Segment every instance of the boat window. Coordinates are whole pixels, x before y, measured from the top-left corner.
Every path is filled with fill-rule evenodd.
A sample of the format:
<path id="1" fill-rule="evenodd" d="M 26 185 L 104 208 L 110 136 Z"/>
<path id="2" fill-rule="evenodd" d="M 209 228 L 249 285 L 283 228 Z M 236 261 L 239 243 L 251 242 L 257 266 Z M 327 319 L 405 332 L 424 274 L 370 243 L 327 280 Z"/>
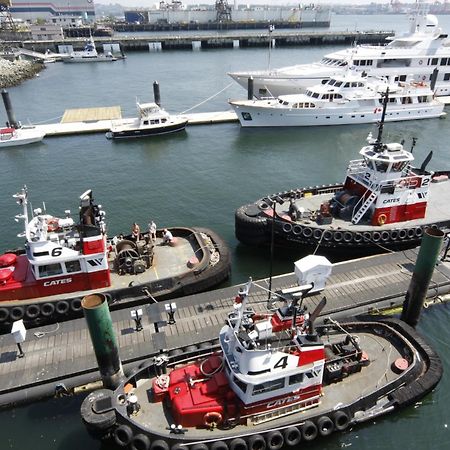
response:
<path id="1" fill-rule="evenodd" d="M 272 391 L 284 388 L 285 384 L 285 380 L 286 379 L 282 378 L 280 379 L 272 380 L 267 382 L 256 385 L 253 386 L 253 390 L 252 394 L 253 396 Z"/>
<path id="2" fill-rule="evenodd" d="M 450 65 L 450 58 L 441 58 L 441 60 L 440 65 L 442 66 L 446 65 Z"/>
<path id="3" fill-rule="evenodd" d="M 422 96 L 418 96 L 418 102 L 421 103 L 426 103 L 428 100 L 428 96 L 424 96 L 426 95 Z"/>
<path id="4" fill-rule="evenodd" d="M 406 167 L 407 163 L 408 162 L 397 162 L 392 165 L 392 169 L 390 169 L 394 172 L 402 172 L 405 167 Z"/>
<path id="5" fill-rule="evenodd" d="M 412 101 L 411 97 L 402 97 L 401 99 L 401 103 L 404 104 L 408 104 L 412 103 Z"/>
<path id="6" fill-rule="evenodd" d="M 233 380 L 233 381 L 238 388 L 244 393 L 246 393 L 247 385 L 247 384 L 243 382 L 236 377 L 234 375 Z"/>
<path id="7" fill-rule="evenodd" d="M 152 119 L 151 121 L 150 119 L 150 124 L 159 124 L 159 119 Z"/>
<path id="8" fill-rule="evenodd" d="M 340 87 L 343 83 L 342 81 L 337 81 L 335 85 L 336 87 Z"/>
<path id="9" fill-rule="evenodd" d="M 280 99 L 278 99 L 278 103 L 281 104 L 283 104 L 283 101 Z"/>
<path id="10" fill-rule="evenodd" d="M 331 79 L 330 79 L 328 83 L 328 85 L 333 86 L 335 85 L 336 81 L 337 80 Z"/>
<path id="11" fill-rule="evenodd" d="M 289 385 L 297 384 L 302 382 L 303 380 L 303 373 L 300 373 L 290 376 L 288 381 Z"/>
<path id="12" fill-rule="evenodd" d="M 62 269 L 61 264 L 57 263 L 53 264 L 41 265 L 39 267 L 39 276 L 42 277 L 46 277 L 58 275 L 63 273 Z"/>
<path id="13" fill-rule="evenodd" d="M 292 106 L 292 108 L 298 109 L 302 104 L 296 103 L 295 102 Z"/>
<path id="14" fill-rule="evenodd" d="M 350 82 L 349 84 L 348 82 L 344 84 L 344 88 L 346 88 L 350 87 Z"/>
<path id="15" fill-rule="evenodd" d="M 443 80 L 446 81 L 450 80 L 450 73 L 445 73 L 444 76 Z"/>
<path id="16" fill-rule="evenodd" d="M 323 94 L 321 98 L 325 100 L 328 100 L 330 97 L 330 95 L 328 94 Z"/>
<path id="17" fill-rule="evenodd" d="M 161 119 L 162 124 L 163 123 L 166 123 L 168 121 L 166 120 L 168 119 L 165 118 Z"/>
<path id="18" fill-rule="evenodd" d="M 313 93 L 312 97 L 315 98 L 319 98 L 319 94 L 317 93 Z"/>
<path id="19" fill-rule="evenodd" d="M 250 113 L 246 112 L 242 112 L 241 114 L 243 119 L 247 121 L 251 121 L 252 119 L 252 117 Z"/>
<path id="20" fill-rule="evenodd" d="M 81 266 L 79 260 L 74 260 L 72 261 L 67 261 L 65 262 L 66 272 L 69 273 L 77 272 L 81 271 Z"/>
<path id="21" fill-rule="evenodd" d="M 144 120 L 143 123 L 143 125 L 148 125 L 149 123 L 149 121 L 148 120 Z"/>
<path id="22" fill-rule="evenodd" d="M 357 87 L 364 87 L 364 83 L 360 82 L 358 82 L 357 85 Z"/>
<path id="23" fill-rule="evenodd" d="M 283 103 L 281 103 L 285 106 L 288 106 L 289 104 L 289 102 L 287 101 L 283 101 Z"/>
<path id="24" fill-rule="evenodd" d="M 379 161 L 375 161 L 376 170 L 379 172 L 386 172 L 389 164 L 388 162 Z"/>
<path id="25" fill-rule="evenodd" d="M 438 58 L 432 58 L 431 61 L 431 65 L 437 65 L 438 63 Z"/>
<path id="26" fill-rule="evenodd" d="M 395 98 L 390 97 L 388 100 L 389 100 L 389 103 L 397 103 L 397 99 Z"/>

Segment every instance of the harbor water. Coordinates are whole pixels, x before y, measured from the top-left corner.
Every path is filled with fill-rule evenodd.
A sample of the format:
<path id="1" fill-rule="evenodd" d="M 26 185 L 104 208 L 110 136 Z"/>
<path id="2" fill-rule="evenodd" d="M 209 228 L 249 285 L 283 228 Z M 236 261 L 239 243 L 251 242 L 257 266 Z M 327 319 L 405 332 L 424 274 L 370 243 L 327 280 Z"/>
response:
<path id="1" fill-rule="evenodd" d="M 185 133 L 142 140 L 115 142 L 107 140 L 103 134 L 47 138 L 39 144 L 0 150 L 0 210 L 1 250 L 21 246 L 22 240 L 15 235 L 23 231 L 13 217 L 20 212 L 12 196 L 26 183 L 33 208 L 45 206 L 49 213 L 62 216 L 68 208 L 76 215 L 79 195 L 89 188 L 107 213 L 109 235 L 130 231 L 133 221 L 145 228 L 152 218 L 159 226 L 203 226 L 213 229 L 223 236 L 232 250 L 233 272 L 230 283 L 242 283 L 250 276 L 258 278 L 267 276 L 269 271 L 269 253 L 267 249 L 244 247 L 234 238 L 234 210 L 239 206 L 270 193 L 301 186 L 332 183 L 343 179 L 348 160 L 359 158 L 358 152 L 369 132 L 376 132 L 375 127 L 368 125 L 290 129 L 241 130 L 238 123 L 188 127 Z M 17 118 L 23 123 L 58 122 L 65 109 L 121 105 L 124 117 L 134 116 L 136 98 L 143 102 L 152 100 L 152 81 L 159 80 L 163 105 L 169 112 L 180 113 L 198 105 L 192 112 L 227 110 L 229 98 L 246 98 L 246 93 L 225 74 L 232 70 L 268 68 L 269 56 L 268 49 L 201 50 L 129 54 L 126 60 L 105 64 L 51 64 L 36 78 L 9 90 Z M 337 433 L 307 446 L 312 449 L 332 449 L 350 447 L 355 450 L 395 448 L 399 446 L 413 450 L 450 448 L 448 405 L 450 398 L 449 364 L 445 357 L 449 352 L 449 330 L 450 311 L 448 306 L 438 306 L 425 311 L 419 328 L 442 357 L 444 364 L 444 377 L 437 389 L 422 402 L 395 415 L 377 419 L 342 435 Z M 79 417 L 80 398 L 67 397 L 0 412 L 1 449 L 98 449 L 103 447 L 87 435 Z M 414 154 L 419 166 L 432 149 L 433 157 L 428 167 L 437 170 L 450 168 L 450 128 L 448 119 L 386 124 L 384 133 L 385 141 L 404 141 L 408 149 L 413 137 L 418 138 Z M 339 47 L 306 47 L 302 48 L 275 48 L 270 52 L 270 66 L 275 67 L 316 60 Z M 351 29 L 407 29 L 407 19 L 394 16 L 351 16 L 338 23 Z M 301 254 L 284 250 L 275 250 L 274 273 L 292 271 L 294 262 Z M 438 18 L 444 31 L 450 32 L 450 15 Z M 0 120 L 5 123 L 6 115 L 1 111 Z"/>

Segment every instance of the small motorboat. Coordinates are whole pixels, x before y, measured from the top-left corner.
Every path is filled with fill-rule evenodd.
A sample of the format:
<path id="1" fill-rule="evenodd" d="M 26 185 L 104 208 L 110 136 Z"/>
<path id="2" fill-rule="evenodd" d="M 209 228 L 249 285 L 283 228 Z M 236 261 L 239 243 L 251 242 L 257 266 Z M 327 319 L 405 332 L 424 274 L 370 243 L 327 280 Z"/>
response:
<path id="1" fill-rule="evenodd" d="M 88 41 L 87 41 L 83 50 L 81 51 L 75 51 L 69 54 L 69 57 L 64 58 L 63 61 L 67 63 L 79 63 L 102 62 L 112 62 L 118 59 L 110 52 L 104 55 L 98 54 L 92 35 Z"/>
<path id="2" fill-rule="evenodd" d="M 413 404 L 432 390 L 442 377 L 442 364 L 435 352 L 414 329 L 397 319 L 357 319 L 339 322 L 332 318 L 324 318 L 321 324 L 317 319 L 326 302 L 325 296 L 310 314 L 302 307 L 302 297 L 316 289 L 316 283 L 300 286 L 292 297 L 278 297 L 277 303 L 270 309 L 260 296 L 250 297 L 251 280 L 239 290 L 224 325 L 218 332 L 219 342 L 199 342 L 190 347 L 173 349 L 139 365 L 115 390 L 101 389 L 90 394 L 81 405 L 82 419 L 88 431 L 96 438 L 113 442 L 119 447 L 139 448 L 163 450 L 188 448 L 198 450 L 254 450 L 261 449 L 280 450 L 283 446 L 295 448 L 302 441 L 308 441 L 346 430 L 350 432 L 355 425 L 398 410 L 402 407 Z M 318 282 L 318 271 L 313 275 Z"/>
<path id="3" fill-rule="evenodd" d="M 32 126 L 21 126 L 18 128 L 8 127 L 0 129 L 0 148 L 4 147 L 17 146 L 29 144 L 41 141 L 45 136 L 45 132 L 42 131 Z"/>
<path id="4" fill-rule="evenodd" d="M 170 245 L 164 245 L 163 230 L 157 230 L 152 237 L 149 232 L 140 232 L 135 235 L 118 235 L 109 238 L 106 233 L 105 211 L 94 200 L 92 191 L 88 190 L 80 196 L 79 221 L 75 221 L 67 209 L 64 217 L 53 216 L 45 210 L 45 206 L 30 210 L 27 187 L 23 187 L 14 197 L 23 210 L 15 218 L 24 222 L 24 231 L 17 236 L 25 239 L 25 246 L 0 255 L 0 332 L 10 331 L 12 322 L 23 319 L 29 327 L 41 324 L 72 319 L 82 315 L 81 298 L 95 291 L 105 293 L 112 310 L 156 300 L 186 295 L 209 289 L 227 279 L 230 273 L 230 254 L 225 242 L 215 233 L 209 229 L 194 227 L 169 227 L 172 237 Z"/>
<path id="5" fill-rule="evenodd" d="M 107 139 L 117 139 L 130 138 L 147 137 L 172 133 L 185 130 L 188 120 L 185 116 L 171 115 L 157 104 L 153 102 L 145 103 L 141 103 L 137 102 L 138 117 L 131 120 L 123 120 L 116 122 L 106 134 Z"/>
<path id="6" fill-rule="evenodd" d="M 229 102 L 234 109 L 242 127 L 271 127 L 337 125 L 375 123 L 380 120 L 383 108 L 383 98 L 386 94 L 389 98 L 384 121 L 401 121 L 434 118 L 445 116 L 443 103 L 435 99 L 433 92 L 428 84 L 422 81 L 414 81 L 390 83 L 386 78 L 367 77 L 366 73 L 353 69 L 349 69 L 341 75 L 332 76 L 329 80 L 307 89 L 304 94 L 284 95 L 274 98 L 255 100 L 233 100 Z"/>

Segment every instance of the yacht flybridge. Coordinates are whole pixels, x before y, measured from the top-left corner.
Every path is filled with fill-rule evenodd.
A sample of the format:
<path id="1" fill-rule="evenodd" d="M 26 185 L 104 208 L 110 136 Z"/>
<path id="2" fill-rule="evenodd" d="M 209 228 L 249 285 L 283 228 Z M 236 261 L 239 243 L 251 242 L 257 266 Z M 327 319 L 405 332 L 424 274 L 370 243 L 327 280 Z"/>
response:
<path id="1" fill-rule="evenodd" d="M 410 30 L 406 34 L 394 36 L 389 43 L 383 46 L 361 45 L 325 55 L 320 62 L 301 64 L 275 69 L 255 71 L 242 71 L 228 73 L 232 78 L 246 89 L 249 76 L 253 77 L 255 97 L 277 96 L 287 94 L 301 93 L 308 87 L 341 73 L 349 66 L 356 66 L 370 75 L 387 77 L 393 81 L 405 81 L 409 77 L 414 77 L 415 81 L 430 81 L 434 69 L 439 69 L 435 87 L 435 95 L 440 96 L 450 95 L 450 41 L 447 34 L 443 34 L 438 25 L 438 19 L 433 15 L 426 14 L 422 11 L 418 10 L 417 14 L 412 18 Z"/>

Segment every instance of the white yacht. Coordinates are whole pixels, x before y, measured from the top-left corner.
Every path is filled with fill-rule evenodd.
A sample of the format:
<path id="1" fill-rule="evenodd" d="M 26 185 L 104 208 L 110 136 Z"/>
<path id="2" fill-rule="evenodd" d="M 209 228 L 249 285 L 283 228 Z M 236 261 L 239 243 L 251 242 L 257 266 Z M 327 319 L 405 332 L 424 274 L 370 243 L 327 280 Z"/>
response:
<path id="1" fill-rule="evenodd" d="M 99 62 L 112 62 L 117 60 L 117 58 L 113 56 L 111 52 L 106 53 L 108 54 L 102 55 L 98 54 L 93 38 L 91 36 L 82 51 L 74 51 L 70 53 L 69 57 L 63 59 L 64 62 L 71 63 Z"/>
<path id="2" fill-rule="evenodd" d="M 450 42 L 447 35 L 442 33 L 436 17 L 418 10 L 417 14 L 412 18 L 411 26 L 408 33 L 391 38 L 391 42 L 384 46 L 360 45 L 328 54 L 319 62 L 301 64 L 270 70 L 234 72 L 228 74 L 246 89 L 249 76 L 253 77 L 254 94 L 257 98 L 304 92 L 305 88 L 343 72 L 348 66 L 357 66 L 365 70 L 369 75 L 390 77 L 393 81 L 403 81 L 412 76 L 418 81 L 430 81 L 432 72 L 435 68 L 439 70 L 435 87 L 435 95 L 440 96 L 450 95 Z"/>
<path id="3" fill-rule="evenodd" d="M 409 82 L 389 83 L 388 80 L 369 77 L 363 72 L 349 69 L 341 75 L 337 75 L 324 82 L 307 89 L 305 94 L 282 95 L 276 98 L 253 100 L 238 100 L 229 102 L 236 112 L 242 127 L 266 127 L 332 125 L 372 123 L 378 122 L 382 115 L 383 97 L 388 91 L 387 108 L 384 121 L 399 121 L 440 117 L 444 115 L 444 104 L 438 100 L 434 99 L 432 89 L 424 82 Z"/>
<path id="4" fill-rule="evenodd" d="M 188 120 L 185 116 L 171 115 L 157 104 L 153 102 L 145 103 L 141 103 L 137 102 L 138 117 L 134 119 L 116 121 L 105 135 L 109 139 L 133 138 L 142 137 L 148 137 L 176 132 L 184 130 L 187 124 Z"/>

